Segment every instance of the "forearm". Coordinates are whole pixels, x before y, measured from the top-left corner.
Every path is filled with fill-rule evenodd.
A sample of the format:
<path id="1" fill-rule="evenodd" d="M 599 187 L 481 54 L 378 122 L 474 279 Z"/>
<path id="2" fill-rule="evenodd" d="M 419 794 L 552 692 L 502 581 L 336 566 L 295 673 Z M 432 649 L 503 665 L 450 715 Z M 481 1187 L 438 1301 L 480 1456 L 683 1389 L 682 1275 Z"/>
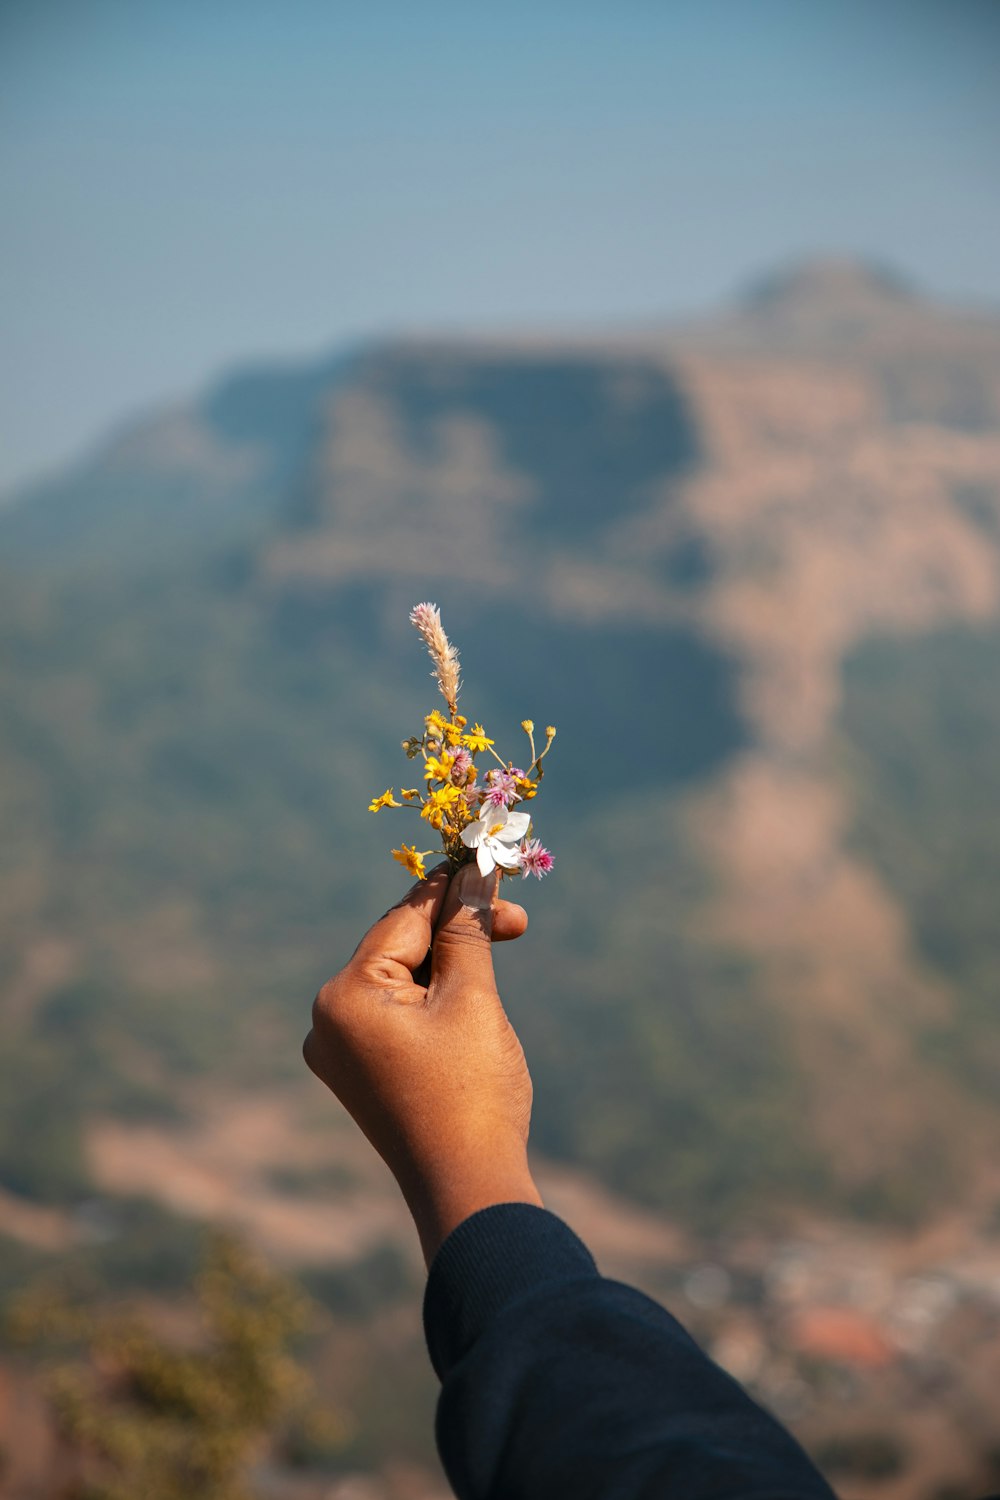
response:
<path id="1" fill-rule="evenodd" d="M 499 1209 L 464 1225 L 447 1241 L 431 1272 L 425 1308 L 429 1347 L 443 1385 L 438 1416 L 438 1440 L 446 1470 L 460 1500 L 545 1500 L 564 1493 L 578 1500 L 758 1500 L 832 1500 L 830 1490 L 792 1438 L 706 1357 L 675 1319 L 639 1292 L 601 1278 L 586 1248 L 550 1214 Z"/>

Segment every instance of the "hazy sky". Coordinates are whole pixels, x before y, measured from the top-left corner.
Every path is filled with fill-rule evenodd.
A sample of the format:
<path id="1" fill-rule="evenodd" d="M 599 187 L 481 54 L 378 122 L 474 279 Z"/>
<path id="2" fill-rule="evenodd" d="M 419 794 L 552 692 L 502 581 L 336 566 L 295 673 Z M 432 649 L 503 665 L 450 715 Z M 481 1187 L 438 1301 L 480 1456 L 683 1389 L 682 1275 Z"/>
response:
<path id="1" fill-rule="evenodd" d="M 59 465 L 137 409 L 194 392 L 231 361 L 317 352 L 350 338 L 408 327 L 658 318 L 730 296 L 746 278 L 803 252 L 854 251 L 897 265 L 935 293 L 1000 305 L 1000 2 L 993 0 L 536 0 L 503 4 L 306 0 L 0 0 L 0 489 Z"/>

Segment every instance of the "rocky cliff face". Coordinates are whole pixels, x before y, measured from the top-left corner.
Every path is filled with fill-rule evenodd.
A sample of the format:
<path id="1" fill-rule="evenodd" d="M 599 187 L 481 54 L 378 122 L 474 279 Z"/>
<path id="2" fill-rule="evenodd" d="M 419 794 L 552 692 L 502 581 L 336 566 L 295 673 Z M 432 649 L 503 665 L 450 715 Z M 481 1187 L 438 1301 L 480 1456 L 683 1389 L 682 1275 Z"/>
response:
<path id="1" fill-rule="evenodd" d="M 130 430 L 86 467 L 0 517 L 0 543 L 21 590 L 46 574 L 51 588 L 120 587 L 157 562 L 159 589 L 128 603 L 129 619 L 161 608 L 173 576 L 196 590 L 205 621 L 198 648 L 223 703 L 238 674 L 220 643 L 241 619 L 264 666 L 244 683 L 247 736 L 267 717 L 275 776 L 290 776 L 275 729 L 292 676 L 336 660 L 342 714 L 373 692 L 383 726 L 392 723 L 412 601 L 439 598 L 464 648 L 471 694 L 491 714 L 557 719 L 566 816 L 555 774 L 550 795 L 565 884 L 548 942 L 587 948 L 573 905 L 601 904 L 586 962 L 542 955 L 552 1018 L 525 1023 L 552 1078 L 571 1054 L 605 1124 L 596 1147 L 579 1098 L 553 1084 L 548 1144 L 621 1173 L 652 1197 L 675 1190 L 659 1154 L 638 1147 L 619 1084 L 638 1067 L 652 1134 L 705 1129 L 711 1095 L 748 1096 L 754 1128 L 735 1110 L 725 1136 L 740 1181 L 764 1181 L 751 1159 L 766 1140 L 798 1135 L 805 1151 L 775 1187 L 787 1199 L 804 1184 L 866 1202 L 923 1172 L 977 1194 L 994 1190 L 967 1150 L 993 1130 L 947 1039 L 961 1032 L 966 1051 L 997 1046 L 995 1022 L 962 997 L 965 979 L 928 949 L 923 928 L 934 872 L 915 893 L 897 824 L 882 826 L 895 794 L 869 795 L 880 776 L 897 789 L 929 763 L 982 767 L 992 720 L 965 744 L 943 732 L 932 745 L 908 739 L 907 704 L 941 686 L 918 674 L 924 646 L 948 632 L 985 650 L 1000 636 L 1000 321 L 933 308 L 886 274 L 831 261 L 773 276 L 733 309 L 697 324 L 613 334 L 405 342 L 372 348 L 303 372 L 253 372 L 227 382 L 203 401 Z M 164 704 L 140 692 L 130 775 L 139 799 L 156 783 L 189 807 L 198 753 L 197 718 L 148 760 Z M 899 693 L 851 717 L 853 665 L 872 642 L 897 648 Z M 225 972 L 233 951 L 151 897 L 137 917 Z M 89 660 L 70 669 L 95 747 L 110 730 L 86 698 L 109 679 L 114 624 L 105 620 Z M 286 878 L 306 882 L 309 844 L 294 808 L 275 806 L 269 837 L 301 843 Z M 302 733 L 328 733 L 329 713 L 303 685 L 295 702 Z M 961 856 L 952 843 L 939 871 L 941 903 L 961 902 Z M 344 848 L 367 851 L 351 808 L 323 809 Z M 40 895 L 27 923 L 36 944 L 60 937 Z M 259 786 L 231 799 L 228 817 L 253 820 Z M 56 762 L 32 795 L 59 800 L 62 771 Z M 980 870 L 1000 877 L 1000 837 L 980 854 Z M 623 993 L 616 1030 L 607 1028 L 607 986 Z M 567 1039 L 583 1018 L 595 1019 L 593 1046 Z M 923 829 L 944 850 L 950 812 Z M 621 1078 L 601 1074 L 600 1047 L 619 1059 Z M 39 709 L 42 740 L 66 734 Z M 222 737 L 218 754 L 239 759 L 247 750 Z M 751 1063 L 752 1032 L 774 1045 Z M 372 751 L 373 780 L 392 768 Z M 879 723 L 874 751 L 859 725 Z M 96 920 L 114 927 L 112 898 Z"/>

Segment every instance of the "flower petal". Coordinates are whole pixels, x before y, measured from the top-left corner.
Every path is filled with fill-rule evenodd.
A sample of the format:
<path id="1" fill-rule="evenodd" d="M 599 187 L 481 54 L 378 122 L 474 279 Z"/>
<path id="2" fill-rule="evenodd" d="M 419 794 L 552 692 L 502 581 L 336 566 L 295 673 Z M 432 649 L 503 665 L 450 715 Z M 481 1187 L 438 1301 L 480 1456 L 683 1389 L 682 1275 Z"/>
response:
<path id="1" fill-rule="evenodd" d="M 505 826 L 498 836 L 505 842 L 519 841 L 526 833 L 531 821 L 530 815 L 525 812 L 510 812 L 507 816 Z"/>
<path id="2" fill-rule="evenodd" d="M 477 864 L 481 875 L 486 878 L 491 874 L 497 862 L 494 857 L 494 853 L 489 846 L 490 841 L 485 839 L 477 847 Z"/>
<path id="3" fill-rule="evenodd" d="M 463 828 L 460 835 L 463 843 L 468 849 L 480 847 L 486 834 L 486 824 L 481 820 L 477 820 Z"/>
<path id="4" fill-rule="evenodd" d="M 497 840 L 491 840 L 492 846 L 491 854 L 495 863 L 506 869 L 518 869 L 521 863 L 520 851 L 502 844 Z"/>

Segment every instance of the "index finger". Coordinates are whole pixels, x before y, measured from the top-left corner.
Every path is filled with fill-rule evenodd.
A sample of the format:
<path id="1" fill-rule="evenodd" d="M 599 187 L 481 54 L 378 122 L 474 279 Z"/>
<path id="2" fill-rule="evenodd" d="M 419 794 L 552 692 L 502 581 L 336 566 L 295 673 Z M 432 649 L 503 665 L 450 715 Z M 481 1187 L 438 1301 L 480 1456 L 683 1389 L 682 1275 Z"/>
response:
<path id="1" fill-rule="evenodd" d="M 397 904 L 372 926 L 361 940 L 351 960 L 351 964 L 370 962 L 385 959 L 401 964 L 412 973 L 427 955 L 450 881 L 450 867 L 446 861 L 432 870 L 424 880 L 418 880 Z"/>

